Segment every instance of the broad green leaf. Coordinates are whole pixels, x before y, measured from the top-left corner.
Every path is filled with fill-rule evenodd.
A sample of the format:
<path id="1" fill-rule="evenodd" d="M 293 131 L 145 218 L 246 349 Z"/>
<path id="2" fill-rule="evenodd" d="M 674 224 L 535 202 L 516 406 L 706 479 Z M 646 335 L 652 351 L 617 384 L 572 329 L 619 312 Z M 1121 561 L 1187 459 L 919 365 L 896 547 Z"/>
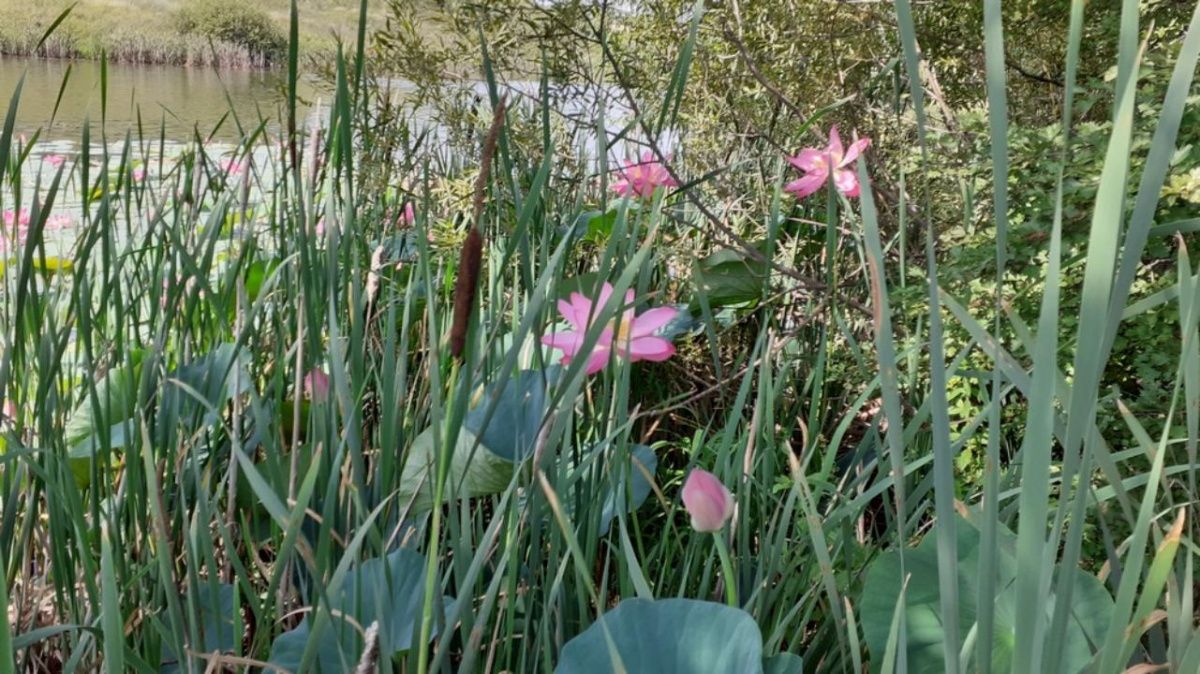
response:
<path id="1" fill-rule="evenodd" d="M 331 621 L 321 633 L 317 664 L 320 674 L 339 674 L 353 671 L 363 644 L 360 629 L 365 630 L 374 622 L 379 622 L 380 652 L 391 655 L 409 650 L 414 644 L 424 601 L 424 556 L 410 549 L 400 548 L 385 557 L 366 560 L 348 573 L 338 595 L 330 598 Z M 310 621 L 307 617 L 298 627 L 279 636 L 273 644 L 269 662 L 290 671 L 297 671 L 309 638 Z M 450 609 L 453 600 L 445 598 L 446 611 Z"/>
<path id="2" fill-rule="evenodd" d="M 141 371 L 142 352 L 135 351 L 128 362 L 109 370 L 93 387 L 95 406 L 91 395 L 84 396 L 67 418 L 64 429 L 64 437 L 70 460 L 70 468 L 79 487 L 87 487 L 91 480 L 90 461 L 107 436 L 109 447 L 124 447 L 129 429 L 129 421 L 134 414 Z M 108 429 L 106 436 L 101 435 L 102 429 Z"/>
<path id="3" fill-rule="evenodd" d="M 579 219 L 586 223 L 586 229 L 579 227 L 576 231 L 585 231 L 584 239 L 599 244 L 604 244 L 611 235 L 615 224 L 619 216 L 619 210 L 611 209 L 607 211 L 589 211 L 581 214 Z"/>
<path id="4" fill-rule="evenodd" d="M 498 493 L 507 488 L 517 467 L 532 454 L 547 404 L 546 397 L 547 387 L 557 375 L 558 370 L 553 368 L 545 372 L 521 371 L 516 375 L 486 388 L 466 414 L 450 459 L 448 482 L 450 493 L 459 499 Z M 429 428 L 415 438 L 405 460 L 400 483 L 400 503 L 407 504 L 412 498 L 415 511 L 429 510 L 433 505 L 431 470 L 436 464 L 434 428 Z"/>
<path id="5" fill-rule="evenodd" d="M 803 661 L 801 657 L 797 655 L 789 653 L 783 653 L 764 659 L 763 666 L 764 674 L 802 674 L 803 670 Z"/>
<path id="6" fill-rule="evenodd" d="M 531 455 L 539 428 L 546 411 L 546 394 L 548 386 L 558 379 L 559 368 L 551 368 L 544 372 L 529 370 L 520 371 L 514 376 L 487 387 L 484 394 L 465 415 L 464 428 L 476 434 L 487 448 L 503 458 L 518 462 Z"/>
<path id="7" fill-rule="evenodd" d="M 689 599 L 666 599 L 660 600 L 628 599 L 601 617 L 585 631 L 564 645 L 556 674 L 605 674 L 622 671 L 628 674 L 727 674 L 734 671 L 755 674 L 763 671 L 762 640 L 759 628 L 747 612 L 721 604 Z"/>
<path id="8" fill-rule="evenodd" d="M 234 651 L 236 644 L 235 638 L 236 632 L 235 617 L 237 608 L 235 604 L 235 589 L 233 585 L 225 584 L 218 585 L 216 595 L 212 595 L 207 584 L 202 584 L 195 596 L 196 610 L 200 621 L 199 632 L 202 646 L 196 650 L 207 653 L 218 652 L 225 653 Z M 161 674 L 172 674 L 182 671 L 176 655 L 167 647 L 163 657 L 163 663 L 159 670 Z"/>
<path id="9" fill-rule="evenodd" d="M 625 474 L 625 479 L 616 479 L 605 499 L 602 508 L 599 532 L 601 536 L 607 534 L 613 519 L 620 513 L 628 513 L 637 509 L 648 496 L 651 490 L 650 478 L 654 475 L 657 465 L 657 458 L 652 449 L 644 445 L 634 445 L 630 452 L 630 464 Z"/>
<path id="10" fill-rule="evenodd" d="M 698 261 L 694 267 L 693 276 L 696 293 L 704 293 L 710 306 L 714 308 L 756 301 L 763 297 L 763 289 L 769 278 L 769 270 L 766 264 L 751 259 L 741 252 L 725 248 Z"/>
<path id="11" fill-rule="evenodd" d="M 939 595 L 937 550 L 934 535 L 928 535 L 917 548 L 905 553 L 905 572 L 910 575 L 906 593 L 907 670 L 913 674 L 944 672 L 943 635 Z M 1113 608 L 1113 601 L 1101 582 L 1091 575 L 1075 569 L 1075 590 L 1065 643 L 1045 645 L 1063 652 L 1063 674 L 1074 674 L 1081 671 L 1094 657 L 1093 645 L 1102 638 Z M 870 566 L 859 605 L 865 639 L 873 658 L 871 672 L 881 671 L 896 604 L 902 588 L 898 552 L 889 551 L 880 555 Z M 1012 660 L 1016 625 L 1020 618 L 1016 615 L 1014 537 L 1008 530 L 1001 530 L 998 543 L 994 637 L 992 655 L 992 671 L 1009 671 Z M 957 528 L 957 557 L 959 562 L 959 629 L 962 634 L 968 633 L 976 621 L 977 573 L 980 549 L 979 531 L 961 519 Z M 1053 609 L 1054 597 L 1048 597 L 1043 607 L 1047 619 Z"/>
<path id="12" fill-rule="evenodd" d="M 239 373 L 238 382 L 239 388 L 244 391 L 250 385 L 250 378 L 245 369 L 246 354 L 240 352 L 234 344 L 221 344 L 214 350 L 171 371 L 164 382 L 159 404 L 158 417 L 161 424 L 171 425 L 181 423 L 190 430 L 195 427 L 186 425 L 195 423 L 212 424 L 219 422 L 220 409 L 233 393 L 235 373 Z"/>
<path id="13" fill-rule="evenodd" d="M 271 259 L 269 260 L 260 260 L 253 263 L 246 269 L 244 278 L 245 286 L 248 298 L 251 302 L 257 300 L 267 278 L 280 266 L 279 260 Z"/>
<path id="14" fill-rule="evenodd" d="M 82 400 L 68 417 L 64 432 L 73 474 L 81 487 L 86 487 L 90 481 L 90 461 L 105 443 L 112 449 L 123 448 L 136 438 L 133 419 L 141 373 L 142 352 L 135 352 L 126 364 L 112 369 L 96 383 L 94 390 L 101 416 L 98 420 L 90 396 Z M 235 366 L 241 369 L 240 388 L 245 391 L 251 381 L 244 367 L 245 353 L 238 357 L 238 351 L 233 344 L 222 344 L 212 351 L 170 372 L 161 384 L 158 400 L 158 418 L 160 426 L 170 434 L 181 427 L 188 431 L 194 430 L 199 426 L 219 423 L 221 410 L 232 394 Z M 100 428 L 108 429 L 102 435 Z"/>
<path id="15" fill-rule="evenodd" d="M 555 285 L 554 293 L 555 299 L 567 299 L 572 293 L 577 292 L 589 298 L 595 298 L 604 282 L 608 279 L 608 275 L 597 272 L 590 272 L 563 279 Z"/>

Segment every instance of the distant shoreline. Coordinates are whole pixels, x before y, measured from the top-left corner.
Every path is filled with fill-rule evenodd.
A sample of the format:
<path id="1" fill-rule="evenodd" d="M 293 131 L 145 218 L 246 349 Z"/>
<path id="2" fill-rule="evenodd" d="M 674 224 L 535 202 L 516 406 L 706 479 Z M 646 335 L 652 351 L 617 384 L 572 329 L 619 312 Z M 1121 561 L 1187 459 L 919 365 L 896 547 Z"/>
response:
<path id="1" fill-rule="evenodd" d="M 164 0 L 151 9 L 130 0 L 80 0 L 74 3 L 52 0 L 36 4 L 23 0 L 0 0 L 0 56 L 86 60 L 116 63 L 206 67 L 232 70 L 273 69 L 286 65 L 288 54 L 289 0 L 258 0 L 249 3 L 236 0 Z M 299 50 L 303 59 L 335 54 L 338 34 L 351 40 L 358 24 L 358 1 L 332 0 L 319 8 L 302 7 L 299 16 Z"/>
<path id="2" fill-rule="evenodd" d="M 215 50 L 204 44 L 204 50 L 193 50 L 182 44 L 180 51 L 167 53 L 120 49 L 104 50 L 98 53 L 87 53 L 81 50 L 63 49 L 52 49 L 28 50 L 10 49 L 8 45 L 0 44 L 0 57 L 40 60 L 106 62 L 127 65 L 144 65 L 198 68 L 214 68 L 222 70 L 276 70 L 284 66 L 286 58 L 267 58 L 261 55 L 241 52 L 229 45 L 217 45 Z"/>

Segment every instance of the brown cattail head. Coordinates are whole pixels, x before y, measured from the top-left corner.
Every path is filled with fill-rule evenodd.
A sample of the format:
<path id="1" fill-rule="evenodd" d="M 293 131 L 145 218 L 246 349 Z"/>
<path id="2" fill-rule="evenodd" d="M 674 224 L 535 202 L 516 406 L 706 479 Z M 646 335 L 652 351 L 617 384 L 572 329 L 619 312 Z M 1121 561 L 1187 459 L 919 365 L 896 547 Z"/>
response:
<path id="1" fill-rule="evenodd" d="M 502 97 L 495 108 L 490 128 L 482 146 L 480 170 L 474 185 L 473 216 L 473 223 L 476 228 L 481 227 L 480 223 L 485 203 L 486 190 L 490 177 L 490 169 L 495 153 L 499 135 L 503 125 L 506 106 L 506 99 Z"/>
<path id="2" fill-rule="evenodd" d="M 468 328 L 482 262 L 483 238 L 481 230 L 487 185 L 490 177 L 490 167 L 495 153 L 499 135 L 504 121 L 505 101 L 502 97 L 495 109 L 491 126 L 482 146 L 480 172 L 475 183 L 473 221 L 460 253 L 459 266 L 453 296 L 453 318 L 449 339 L 452 357 L 461 358 L 465 347 Z"/>
<path id="3" fill-rule="evenodd" d="M 459 266 L 453 297 L 453 320 L 450 335 L 450 345 L 451 355 L 460 359 L 465 346 L 468 326 L 480 270 L 483 240 L 478 228 L 471 227 L 460 253 Z"/>

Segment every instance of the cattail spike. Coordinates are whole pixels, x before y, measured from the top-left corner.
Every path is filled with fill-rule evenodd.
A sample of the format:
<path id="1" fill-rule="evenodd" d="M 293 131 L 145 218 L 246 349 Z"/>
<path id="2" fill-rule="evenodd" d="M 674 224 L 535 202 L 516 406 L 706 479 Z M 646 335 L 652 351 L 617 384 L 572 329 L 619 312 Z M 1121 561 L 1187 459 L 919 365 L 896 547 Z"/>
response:
<path id="1" fill-rule="evenodd" d="M 470 317 L 474 302 L 482 260 L 483 243 L 482 228 L 482 218 L 485 204 L 486 190 L 490 177 L 490 169 L 495 153 L 499 135 L 504 121 L 505 99 L 501 98 L 495 109 L 492 123 L 482 146 L 480 172 L 475 183 L 473 221 L 460 253 L 459 265 L 453 296 L 453 317 L 449 339 L 450 351 L 453 357 L 461 359 L 465 346 Z"/>

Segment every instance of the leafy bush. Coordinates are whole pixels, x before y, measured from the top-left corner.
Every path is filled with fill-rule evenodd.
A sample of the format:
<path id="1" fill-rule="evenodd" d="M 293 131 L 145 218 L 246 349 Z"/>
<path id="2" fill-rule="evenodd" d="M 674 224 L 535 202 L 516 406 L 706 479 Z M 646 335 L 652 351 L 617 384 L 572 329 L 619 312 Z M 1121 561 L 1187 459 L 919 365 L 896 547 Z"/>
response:
<path id="1" fill-rule="evenodd" d="M 269 56 L 281 54 L 288 42 L 281 28 L 263 11 L 252 4 L 233 0 L 192 0 L 177 12 L 176 20 L 179 33 L 198 35 L 213 41 L 226 43 L 245 48 L 252 52 Z"/>

